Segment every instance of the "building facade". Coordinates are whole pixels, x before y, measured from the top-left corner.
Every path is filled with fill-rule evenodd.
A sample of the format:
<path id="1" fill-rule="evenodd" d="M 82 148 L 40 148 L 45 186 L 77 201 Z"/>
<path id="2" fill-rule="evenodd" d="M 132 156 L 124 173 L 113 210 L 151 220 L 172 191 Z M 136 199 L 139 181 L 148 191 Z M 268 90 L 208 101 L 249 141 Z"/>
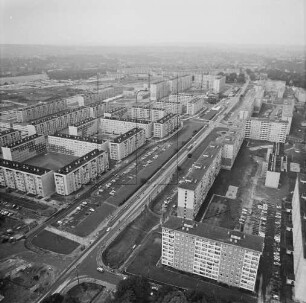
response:
<path id="1" fill-rule="evenodd" d="M 63 134 L 58 134 L 56 135 L 48 136 L 47 141 L 47 147 L 49 152 L 53 152 L 80 157 L 96 149 L 100 150 L 108 151 L 108 141 L 105 140 L 95 139 L 87 137 L 76 136 Z"/>
<path id="2" fill-rule="evenodd" d="M 36 105 L 28 106 L 23 108 L 17 109 L 16 113 L 17 115 L 17 122 L 26 122 L 44 117 L 67 109 L 67 101 L 66 99 L 62 99 L 60 100 L 56 100 L 46 103 L 40 103 Z"/>
<path id="3" fill-rule="evenodd" d="M 68 127 L 69 135 L 80 136 L 86 137 L 87 136 L 91 136 L 98 133 L 99 127 L 98 122 L 99 124 L 99 119 L 97 118 L 91 118 L 91 117 L 75 124 L 71 125 Z"/>
<path id="4" fill-rule="evenodd" d="M 108 157 L 108 153 L 104 151 L 100 151 L 96 149 L 92 151 L 72 162 L 55 172 L 54 175 L 56 192 L 61 195 L 69 195 L 78 190 L 84 185 L 95 179 L 107 170 L 109 166 Z"/>
<path id="5" fill-rule="evenodd" d="M 43 197 L 49 196 L 55 192 L 54 179 L 54 172 L 48 169 L 43 168 L 4 159 L 0 159 L 0 185 L 6 187 L 19 190 L 23 192 Z"/>
<path id="6" fill-rule="evenodd" d="M 3 160 L 4 159 L 12 161 L 22 162 L 33 157 L 42 153 L 45 153 L 47 150 L 47 144 L 45 136 L 35 134 L 16 141 L 8 146 L 2 147 Z"/>
<path id="7" fill-rule="evenodd" d="M 104 117 L 106 118 L 100 118 L 100 126 L 103 133 L 116 134 L 123 134 L 130 130 L 134 128 L 142 128 L 144 129 L 146 134 L 146 138 L 148 138 L 152 137 L 152 122 L 147 120 L 133 119 L 126 119 L 110 118 Z"/>
<path id="8" fill-rule="evenodd" d="M 162 81 L 159 81 L 151 83 L 150 88 L 150 98 L 152 101 L 156 101 L 161 99 L 169 95 L 170 93 L 170 91 L 169 82 L 165 80 L 160 80 Z"/>
<path id="9" fill-rule="evenodd" d="M 125 158 L 131 154 L 139 148 L 144 145 L 146 141 L 145 130 L 141 128 L 134 128 L 121 135 L 109 142 L 110 159 L 111 159 L 119 161 Z"/>
<path id="10" fill-rule="evenodd" d="M 256 278 L 260 259 L 263 249 L 263 245 L 264 241 L 262 237 L 250 235 L 240 232 L 203 223 L 199 223 L 189 220 L 185 220 L 175 217 L 171 217 L 162 225 L 162 250 L 161 263 L 176 269 L 191 273 L 224 283 L 228 285 L 244 289 L 251 291 L 255 291 Z"/>
<path id="11" fill-rule="evenodd" d="M 180 120 L 179 115 L 175 114 L 169 114 L 164 117 L 156 121 L 153 126 L 153 136 L 157 138 L 163 138 L 167 136 L 174 131 L 179 128 L 180 124 Z"/>
<path id="12" fill-rule="evenodd" d="M 190 115 L 194 115 L 200 111 L 202 108 L 203 110 L 204 100 L 205 99 L 199 98 L 195 98 L 191 100 L 187 103 L 187 113 Z"/>
<path id="13" fill-rule="evenodd" d="M 8 129 L 0 132 L 0 147 L 9 145 L 21 139 L 21 132 L 17 130 L 12 129 Z"/>
<path id="14" fill-rule="evenodd" d="M 177 102 L 162 101 L 158 101 L 154 103 L 154 107 L 157 108 L 164 109 L 167 114 L 171 113 L 172 114 L 177 114 L 181 115 L 182 113 L 182 104 Z"/>

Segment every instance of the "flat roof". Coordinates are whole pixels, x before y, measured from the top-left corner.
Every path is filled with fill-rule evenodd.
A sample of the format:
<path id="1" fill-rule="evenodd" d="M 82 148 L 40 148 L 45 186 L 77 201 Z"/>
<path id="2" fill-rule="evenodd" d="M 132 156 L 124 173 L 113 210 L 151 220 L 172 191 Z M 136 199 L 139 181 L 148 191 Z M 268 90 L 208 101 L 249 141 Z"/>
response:
<path id="1" fill-rule="evenodd" d="M 4 130 L 0 132 L 0 137 L 14 132 L 18 132 L 20 131 L 11 128 L 10 129 Z"/>
<path id="2" fill-rule="evenodd" d="M 163 124 L 164 123 L 170 119 L 176 116 L 176 117 L 180 116 L 177 114 L 170 113 L 168 114 L 155 122 L 153 123 L 159 123 Z"/>
<path id="3" fill-rule="evenodd" d="M 25 143 L 35 139 L 39 137 L 44 137 L 44 135 L 32 134 L 34 135 L 31 135 L 16 141 L 11 143 L 11 144 L 6 146 L 9 148 L 16 147 L 16 146 L 21 145 Z"/>
<path id="4" fill-rule="evenodd" d="M 65 175 L 68 174 L 73 171 L 79 167 L 83 165 L 87 162 L 101 154 L 106 153 L 104 152 L 106 151 L 95 149 L 93 150 L 81 157 L 73 161 L 72 162 L 56 171 L 56 173 L 63 174 Z"/>
<path id="5" fill-rule="evenodd" d="M 24 172 L 33 174 L 38 175 L 43 175 L 51 171 L 52 170 L 40 167 L 22 163 L 19 162 L 2 159 L 0 157 L 0 166 L 10 169 L 19 170 Z"/>
<path id="6" fill-rule="evenodd" d="M 297 180 L 299 188 L 299 192 L 300 198 L 299 196 L 300 206 L 301 226 L 302 231 L 301 232 L 303 247 L 304 259 L 306 259 L 306 212 L 306 174 L 299 173 Z M 294 226 L 294 221 L 293 224 Z"/>
<path id="7" fill-rule="evenodd" d="M 110 109 L 104 112 L 107 113 L 114 113 L 118 111 L 125 110 L 126 110 L 126 107 L 117 107 Z"/>
<path id="8" fill-rule="evenodd" d="M 70 113 L 85 109 L 89 108 L 85 106 L 83 106 L 72 109 L 64 110 L 57 113 L 54 113 L 38 119 L 30 121 L 30 125 L 35 125 L 51 120 L 65 115 Z"/>
<path id="9" fill-rule="evenodd" d="M 59 137 L 68 139 L 72 140 L 83 141 L 87 142 L 100 144 L 106 141 L 106 140 L 99 139 L 95 138 L 79 136 L 72 135 L 61 133 L 57 133 L 53 135 L 48 135 L 48 137 Z"/>
<path id="10" fill-rule="evenodd" d="M 103 120 L 104 119 L 109 120 L 113 120 L 125 122 L 130 122 L 144 124 L 149 124 L 153 122 L 145 120 L 138 119 L 134 119 L 128 118 L 124 119 L 115 117 L 104 117 L 99 119 Z"/>
<path id="11" fill-rule="evenodd" d="M 200 99 L 204 100 L 203 99 L 199 97 L 196 97 L 192 99 L 189 101 L 189 103 L 193 104 L 191 103 L 196 103 L 197 102 L 202 100 Z"/>
<path id="12" fill-rule="evenodd" d="M 264 238 L 258 236 L 247 234 L 242 232 L 221 227 L 205 223 L 200 223 L 190 220 L 180 218 L 172 216 L 163 224 L 163 227 L 180 232 L 185 233 L 196 236 L 231 245 L 237 246 L 259 252 L 261 253 L 263 251 L 264 243 Z"/>
<path id="13" fill-rule="evenodd" d="M 98 119 L 99 118 L 88 117 L 90 118 L 86 118 L 85 120 L 79 122 L 72 125 L 69 126 L 72 126 L 77 127 L 87 123 Z"/>
<path id="14" fill-rule="evenodd" d="M 125 133 L 120 135 L 112 140 L 113 143 L 120 143 L 135 135 L 135 134 L 145 130 L 142 129 L 144 128 L 134 128 Z"/>
<path id="15" fill-rule="evenodd" d="M 206 148 L 203 153 L 200 157 L 192 166 L 189 170 L 188 174 L 185 176 L 182 182 L 180 182 L 179 187 L 181 188 L 193 190 L 198 186 L 198 184 L 202 179 L 207 170 L 210 166 L 211 164 L 222 148 L 222 146 L 218 143 L 214 141 L 215 142 L 210 142 L 210 143 Z"/>

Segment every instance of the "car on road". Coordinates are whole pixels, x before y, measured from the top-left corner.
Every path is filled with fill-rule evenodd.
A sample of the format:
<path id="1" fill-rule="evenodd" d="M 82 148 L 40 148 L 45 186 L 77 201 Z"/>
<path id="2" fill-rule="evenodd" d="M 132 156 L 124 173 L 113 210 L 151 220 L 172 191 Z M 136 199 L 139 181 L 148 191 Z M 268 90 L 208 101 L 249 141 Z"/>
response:
<path id="1" fill-rule="evenodd" d="M 104 272 L 104 269 L 101 267 L 97 267 L 97 271 L 98 271 L 102 273 Z"/>
<path id="2" fill-rule="evenodd" d="M 96 209 L 90 208 L 88 209 L 92 212 L 96 211 L 94 210 Z"/>
<path id="3" fill-rule="evenodd" d="M 106 230 L 106 232 L 109 232 L 111 228 L 109 226 Z"/>

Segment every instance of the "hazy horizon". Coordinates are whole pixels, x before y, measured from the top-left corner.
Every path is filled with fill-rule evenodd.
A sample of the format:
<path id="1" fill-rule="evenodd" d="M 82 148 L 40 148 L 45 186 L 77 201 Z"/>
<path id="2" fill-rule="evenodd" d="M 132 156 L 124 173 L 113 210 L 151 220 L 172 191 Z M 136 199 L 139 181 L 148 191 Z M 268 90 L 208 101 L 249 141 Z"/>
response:
<path id="1" fill-rule="evenodd" d="M 199 46 L 203 45 L 262 46 L 305 46 L 306 42 L 305 21 L 306 5 L 304 0 L 258 0 L 254 1 L 238 0 L 158 0 L 154 1 L 136 0 L 116 0 L 112 1 L 98 0 L 68 0 L 64 1 L 56 0 L 43 1 L 39 0 L 0 0 L 1 18 L 0 25 L 1 29 L 0 44 L 29 45 L 80 46 L 144 46 L 161 45 Z"/>

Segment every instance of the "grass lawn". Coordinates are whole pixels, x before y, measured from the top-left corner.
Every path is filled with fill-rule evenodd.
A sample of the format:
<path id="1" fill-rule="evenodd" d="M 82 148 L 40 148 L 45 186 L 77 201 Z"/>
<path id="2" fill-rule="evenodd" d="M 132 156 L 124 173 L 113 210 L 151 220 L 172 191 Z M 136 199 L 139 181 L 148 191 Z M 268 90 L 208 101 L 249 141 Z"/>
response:
<path id="1" fill-rule="evenodd" d="M 70 297 L 77 299 L 79 303 L 91 303 L 94 299 L 105 287 L 101 285 L 92 283 L 82 283 L 79 285 L 77 285 L 70 289 L 67 293 Z"/>
<path id="2" fill-rule="evenodd" d="M 139 245 L 147 234 L 155 225 L 159 223 L 159 218 L 154 216 L 147 210 L 139 216 L 136 220 L 126 227 L 103 253 L 104 262 L 113 268 L 119 268 L 129 256 L 131 254 L 134 244 Z"/>
<path id="3" fill-rule="evenodd" d="M 80 244 L 71 240 L 55 234 L 51 232 L 44 230 L 38 234 L 33 240 L 32 243 L 36 246 L 46 250 L 61 254 L 69 254 L 76 249 L 79 245 Z"/>
<path id="4" fill-rule="evenodd" d="M 46 154 L 41 154 L 34 157 L 25 161 L 24 162 L 24 163 L 40 167 L 47 168 L 52 170 L 56 170 L 68 164 L 79 157 L 57 153 L 48 153 Z"/>

